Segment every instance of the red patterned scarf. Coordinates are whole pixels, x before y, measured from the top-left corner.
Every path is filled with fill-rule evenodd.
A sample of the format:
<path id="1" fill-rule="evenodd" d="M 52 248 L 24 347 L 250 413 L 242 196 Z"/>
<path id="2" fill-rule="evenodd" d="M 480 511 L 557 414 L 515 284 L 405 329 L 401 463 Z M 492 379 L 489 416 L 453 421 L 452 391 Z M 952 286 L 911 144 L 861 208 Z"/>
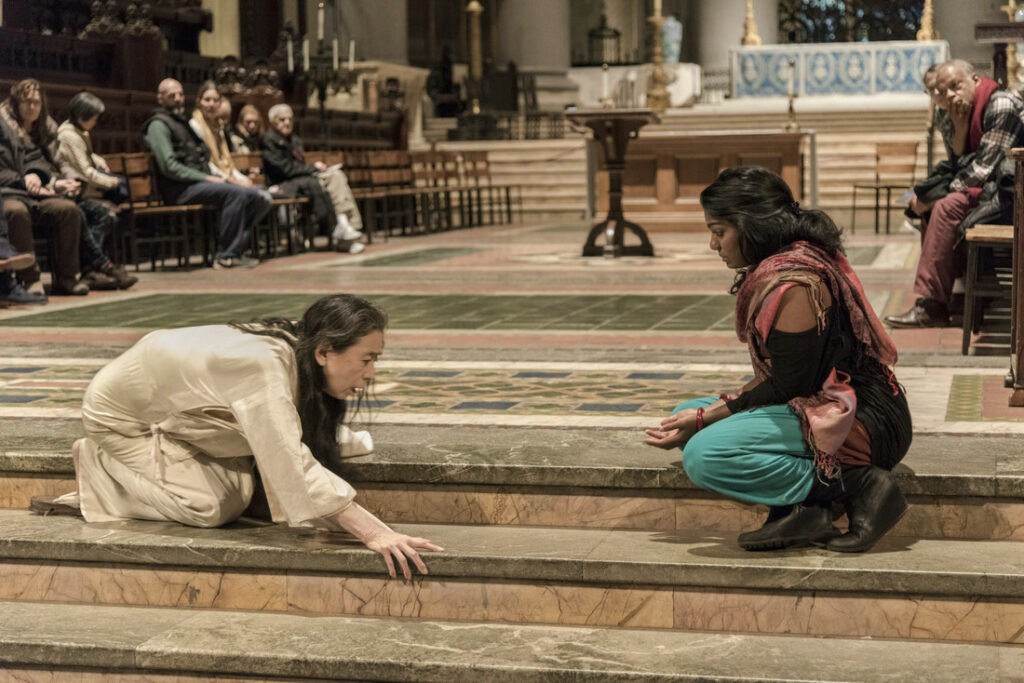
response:
<path id="1" fill-rule="evenodd" d="M 802 284 L 809 285 L 814 297 L 819 330 L 824 329 L 825 315 L 817 283 L 825 283 L 834 303 L 848 313 L 854 334 L 870 356 L 887 368 L 897 362 L 897 350 L 866 298 L 861 284 L 846 258 L 841 253 L 831 257 L 824 249 L 805 241 L 798 241 L 763 261 L 747 275 L 738 291 L 735 322 L 737 335 L 740 341 L 747 343 L 756 379 L 763 380 L 772 373 L 765 343 L 776 319 L 783 294 L 790 287 Z M 825 478 L 834 478 L 840 469 L 835 455 L 846 439 L 856 416 L 857 397 L 849 383 L 849 376 L 832 368 L 820 391 L 813 396 L 795 398 L 788 403 L 800 419 L 813 452 L 816 467 Z"/>
<path id="2" fill-rule="evenodd" d="M 991 97 L 994 92 L 999 89 L 999 85 L 994 81 L 985 77 L 981 77 L 975 88 L 973 106 L 971 110 L 967 149 L 965 151 L 969 153 L 977 150 L 979 146 L 984 133 L 983 126 L 984 115 Z"/>

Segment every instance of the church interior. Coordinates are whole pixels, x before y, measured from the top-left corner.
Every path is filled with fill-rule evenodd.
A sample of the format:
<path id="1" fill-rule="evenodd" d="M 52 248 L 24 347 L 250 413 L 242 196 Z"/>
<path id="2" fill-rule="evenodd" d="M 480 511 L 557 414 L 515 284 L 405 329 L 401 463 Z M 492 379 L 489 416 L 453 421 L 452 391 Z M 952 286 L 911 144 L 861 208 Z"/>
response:
<path id="1" fill-rule="evenodd" d="M 801 207 L 824 210 L 842 230 L 846 255 L 880 319 L 912 307 L 922 229 L 905 215 L 906 193 L 948 156 L 923 76 L 930 66 L 958 58 L 1011 92 L 1024 88 L 1024 4 L 1009 0 L 72 0 L 2 0 L 0 7 L 0 101 L 26 79 L 38 80 L 46 112 L 60 125 L 83 89 L 106 105 L 91 133 L 93 152 L 126 181 L 118 212 L 100 246 L 134 285 L 80 288 L 59 279 L 57 232 L 33 231 L 38 281 L 0 307 L 0 681 L 921 681 L 1024 682 L 1024 390 L 1019 297 L 1024 149 L 1006 154 L 1018 166 L 1014 217 L 972 241 L 950 324 L 890 330 L 914 426 L 911 450 L 891 474 L 911 505 L 900 522 L 867 553 L 843 554 L 812 546 L 751 553 L 735 545 L 736 534 L 760 525 L 767 510 L 699 488 L 686 474 L 679 453 L 644 446 L 644 434 L 684 401 L 737 387 L 753 379 L 747 345 L 737 340 L 732 272 L 712 249 L 698 195 L 725 167 L 760 164 L 783 177 Z M 389 580 L 380 557 L 345 535 L 243 517 L 218 529 L 154 521 L 100 522 L 28 512 L 31 497 L 63 494 L 76 484 L 70 445 L 83 435 L 82 399 L 95 373 L 153 330 L 299 315 L 318 298 L 339 291 L 366 297 L 390 316 L 373 392 L 351 426 L 372 434 L 375 450 L 339 460 L 363 507 L 402 532 L 431 539 L 445 550 L 422 553 L 430 574 Z M 218 247 L 218 211 L 161 200 L 147 126 L 169 79 L 180 84 L 189 116 L 209 81 L 230 111 L 222 121 L 234 169 L 268 192 L 269 211 L 247 227 L 244 255 Z M 351 235 L 322 228 L 307 197 L 277 194 L 242 112 L 255 111 L 257 133 L 276 125 L 286 109 L 305 148 L 305 163 L 343 170 L 360 223 Z"/>

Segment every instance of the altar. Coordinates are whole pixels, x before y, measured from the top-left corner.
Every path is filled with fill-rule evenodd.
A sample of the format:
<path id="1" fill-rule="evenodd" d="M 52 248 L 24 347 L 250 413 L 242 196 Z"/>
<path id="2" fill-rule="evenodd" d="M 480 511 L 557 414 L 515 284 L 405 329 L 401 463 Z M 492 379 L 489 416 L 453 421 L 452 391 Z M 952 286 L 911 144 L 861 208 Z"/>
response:
<path id="1" fill-rule="evenodd" d="M 729 50 L 731 92 L 733 98 L 785 96 L 792 90 L 797 96 L 902 93 L 923 92 L 922 74 L 933 64 L 943 62 L 950 58 L 948 42 L 938 41 L 897 41 L 809 44 L 783 44 L 739 47 Z"/>
<path id="2" fill-rule="evenodd" d="M 815 132 L 811 130 L 728 130 L 700 132 L 656 132 L 640 135 L 630 143 L 625 156 L 625 167 L 622 176 L 622 210 L 650 232 L 705 230 L 706 226 L 698 198 L 701 191 L 713 181 L 721 170 L 736 165 L 761 165 L 779 174 L 786 182 L 797 199 L 810 209 L 817 205 L 816 146 Z M 609 208 L 609 180 L 606 171 L 598 170 L 594 177 L 596 196 L 596 215 L 602 216 Z M 605 152 L 596 144 L 589 148 L 599 165 Z M 804 167 L 808 170 L 806 183 L 804 177 Z"/>

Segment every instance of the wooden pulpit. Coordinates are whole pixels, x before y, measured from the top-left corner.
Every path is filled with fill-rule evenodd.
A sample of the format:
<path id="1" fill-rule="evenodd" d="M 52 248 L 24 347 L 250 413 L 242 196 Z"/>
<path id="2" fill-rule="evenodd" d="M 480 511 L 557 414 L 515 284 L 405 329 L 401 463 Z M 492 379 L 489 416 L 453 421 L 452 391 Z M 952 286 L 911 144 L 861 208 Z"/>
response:
<path id="1" fill-rule="evenodd" d="M 629 141 L 637 137 L 637 131 L 649 123 L 658 121 L 657 116 L 648 108 L 623 109 L 569 109 L 565 117 L 575 124 L 588 127 L 593 131 L 595 140 L 603 152 L 600 169 L 608 174 L 609 183 L 608 196 L 608 211 L 605 219 L 592 228 L 583 249 L 583 257 L 604 256 L 616 257 L 626 255 L 654 256 L 653 247 L 644 229 L 639 225 L 624 219 L 622 204 L 622 176 L 625 169 L 626 152 Z M 632 233 L 640 239 L 640 245 L 625 245 L 626 230 Z M 598 245 L 598 240 L 603 237 L 604 245 Z"/>

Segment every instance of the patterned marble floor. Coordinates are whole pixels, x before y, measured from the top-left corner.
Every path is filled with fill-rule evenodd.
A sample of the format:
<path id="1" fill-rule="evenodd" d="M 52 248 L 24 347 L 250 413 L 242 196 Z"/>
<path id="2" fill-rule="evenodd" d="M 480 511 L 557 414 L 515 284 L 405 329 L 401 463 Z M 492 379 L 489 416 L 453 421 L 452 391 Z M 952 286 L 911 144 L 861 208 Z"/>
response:
<path id="1" fill-rule="evenodd" d="M 705 235 L 654 234 L 657 259 L 582 259 L 577 253 L 586 231 L 584 225 L 501 226 L 387 241 L 372 245 L 358 257 L 321 252 L 276 259 L 250 271 L 174 270 L 141 273 L 142 282 L 130 292 L 95 293 L 83 298 L 55 298 L 47 307 L 0 309 L 0 340 L 9 350 L 0 361 L 0 417 L 77 418 L 81 396 L 92 375 L 114 354 L 150 329 L 226 322 L 268 315 L 296 315 L 325 292 L 352 291 L 373 300 L 389 313 L 392 329 L 371 410 L 374 420 L 385 423 L 627 427 L 646 426 L 685 399 L 736 388 L 749 378 L 749 360 L 733 334 L 731 274 L 707 248 Z M 918 365 L 901 364 L 896 372 L 908 389 L 917 431 L 936 433 L 1024 433 L 1024 415 L 1006 408 L 1002 376 L 1009 361 L 997 333 L 989 333 L 990 344 L 966 361 L 958 355 L 959 329 L 895 332 L 898 347 L 917 351 Z M 917 250 L 913 235 L 855 236 L 846 247 L 874 306 L 883 315 L 907 304 Z"/>

